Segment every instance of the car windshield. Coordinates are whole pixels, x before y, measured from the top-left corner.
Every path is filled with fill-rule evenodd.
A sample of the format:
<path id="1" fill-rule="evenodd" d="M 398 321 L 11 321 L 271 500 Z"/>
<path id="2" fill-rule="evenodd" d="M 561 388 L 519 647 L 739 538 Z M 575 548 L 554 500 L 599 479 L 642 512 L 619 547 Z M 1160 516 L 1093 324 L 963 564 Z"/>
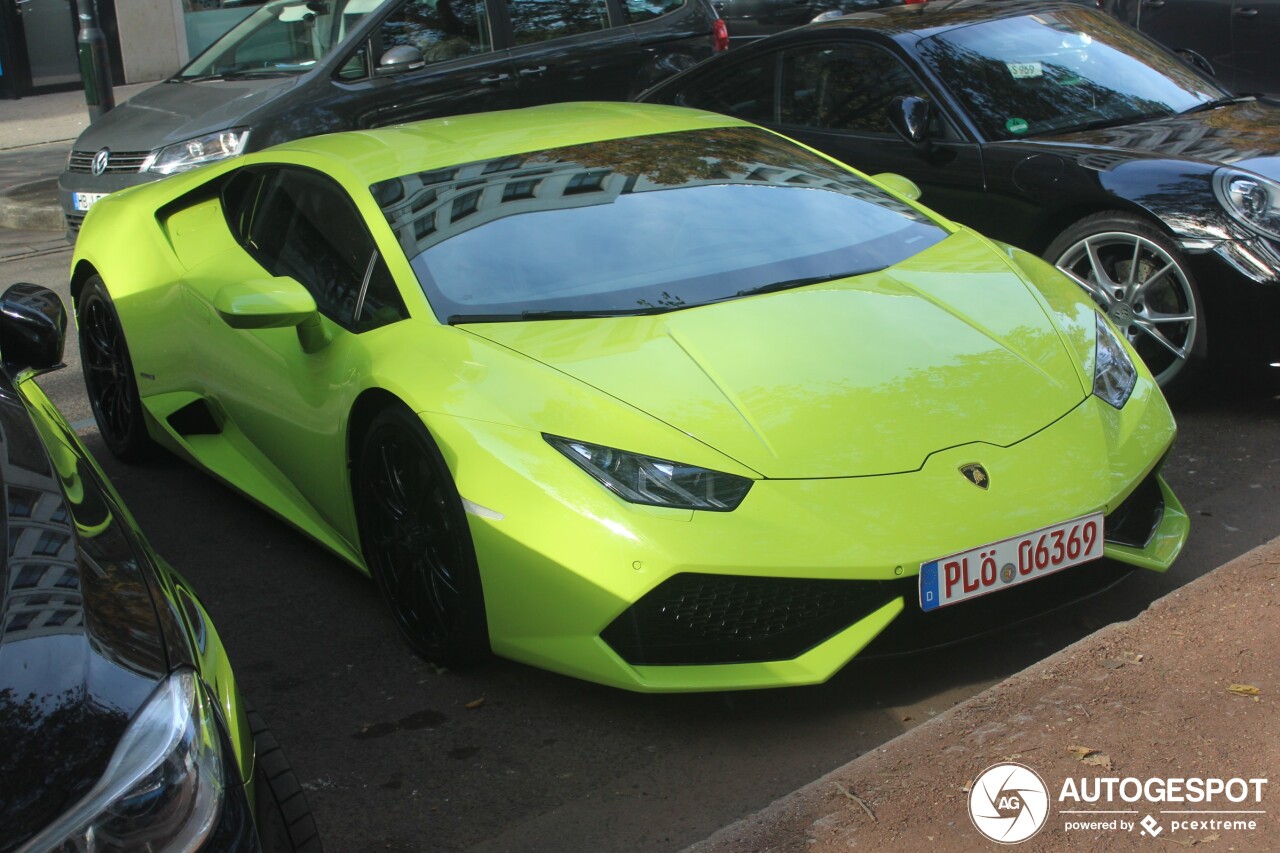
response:
<path id="1" fill-rule="evenodd" d="M 542 151 L 405 176 L 371 186 L 439 320 L 448 323 L 658 313 L 883 269 L 936 244 L 947 233 L 917 209 L 827 160 L 765 131 L 752 128 L 718 128 L 611 140 Z"/>
<path id="2" fill-rule="evenodd" d="M 312 68 L 346 38 L 365 16 L 385 5 L 390 0 L 271 0 L 258 8 L 214 43 L 180 72 L 175 79 L 222 78 L 230 76 L 296 74 Z"/>
<path id="3" fill-rule="evenodd" d="M 1101 14 L 1083 8 L 1038 13 L 971 24 L 922 40 L 919 53 L 974 119 L 989 140 L 1011 139 L 1123 124 L 1180 113 L 1225 96 L 1224 90 L 1133 30 Z"/>

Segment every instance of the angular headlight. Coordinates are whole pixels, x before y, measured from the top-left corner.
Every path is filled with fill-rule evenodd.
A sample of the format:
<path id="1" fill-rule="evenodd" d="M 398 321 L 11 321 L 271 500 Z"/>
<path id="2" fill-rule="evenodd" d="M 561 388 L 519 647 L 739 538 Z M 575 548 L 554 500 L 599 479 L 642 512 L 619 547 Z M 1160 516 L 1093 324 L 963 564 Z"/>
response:
<path id="1" fill-rule="evenodd" d="M 193 672 L 180 670 L 162 682 L 127 728 L 102 778 L 79 802 L 19 851 L 33 851 L 194 850 L 214 829 L 224 799 L 221 742 L 208 699 Z"/>
<path id="2" fill-rule="evenodd" d="M 245 149 L 250 133 L 249 128 L 235 128 L 217 132 L 168 146 L 160 150 L 149 167 L 149 171 L 165 175 L 188 170 L 204 164 L 240 154 Z"/>
<path id="3" fill-rule="evenodd" d="M 1219 201 L 1232 216 L 1253 231 L 1280 240 L 1280 185 L 1258 175 L 1224 166 L 1214 173 L 1214 189 Z"/>
<path id="4" fill-rule="evenodd" d="M 1094 367 L 1094 378 L 1093 393 L 1117 409 L 1121 409 L 1127 401 L 1136 383 L 1137 371 L 1123 344 L 1103 315 L 1099 313 L 1096 317 L 1097 328 Z"/>
<path id="5" fill-rule="evenodd" d="M 748 478 L 661 459 L 639 455 L 589 443 L 543 434 L 548 442 L 611 491 L 631 503 L 675 508 L 725 512 L 735 509 L 745 497 L 752 484 Z"/>

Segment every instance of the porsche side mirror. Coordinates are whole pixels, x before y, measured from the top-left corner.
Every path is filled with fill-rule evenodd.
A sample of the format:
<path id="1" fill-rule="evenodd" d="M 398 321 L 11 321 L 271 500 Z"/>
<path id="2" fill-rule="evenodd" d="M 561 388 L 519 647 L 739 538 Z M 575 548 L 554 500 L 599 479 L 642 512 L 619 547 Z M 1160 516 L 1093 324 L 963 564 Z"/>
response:
<path id="1" fill-rule="evenodd" d="M 1216 78 L 1216 72 L 1213 66 L 1204 56 L 1197 52 L 1188 48 L 1178 48 L 1173 52 L 1189 64 L 1208 75 L 1212 77 Z"/>
<path id="2" fill-rule="evenodd" d="M 893 129 L 906 141 L 919 152 L 926 153 L 933 147 L 929 129 L 933 116 L 933 107 L 930 101 L 916 96 L 899 96 L 893 100 L 888 111 L 888 120 Z"/>
<path id="3" fill-rule="evenodd" d="M 380 58 L 374 73 L 378 76 L 390 76 L 425 67 L 425 60 L 421 51 L 416 47 L 409 45 L 400 45 L 391 48 L 384 52 Z"/>
<path id="4" fill-rule="evenodd" d="M 870 176 L 873 180 L 895 193 L 911 200 L 918 200 L 922 193 L 920 187 L 910 179 L 900 174 L 886 172 Z"/>
<path id="5" fill-rule="evenodd" d="M 27 370 L 41 372 L 61 367 L 64 347 L 67 318 L 63 303 L 55 293 L 47 288 L 29 283 L 15 283 L 0 296 L 0 354 L 7 372 L 12 376 Z"/>
<path id="6" fill-rule="evenodd" d="M 280 276 L 272 278 L 231 283 L 221 288 L 214 297 L 214 307 L 223 321 L 233 328 L 246 330 L 296 327 L 299 339 L 304 351 L 311 353 L 323 348 L 328 342 L 314 298 L 310 292 L 292 277 Z"/>

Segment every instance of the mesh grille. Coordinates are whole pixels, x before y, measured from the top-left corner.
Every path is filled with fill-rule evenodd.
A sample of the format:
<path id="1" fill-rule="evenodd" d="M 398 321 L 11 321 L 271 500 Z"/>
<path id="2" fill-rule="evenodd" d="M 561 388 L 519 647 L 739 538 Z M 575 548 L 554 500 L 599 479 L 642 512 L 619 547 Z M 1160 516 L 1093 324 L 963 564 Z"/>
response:
<path id="1" fill-rule="evenodd" d="M 151 155 L 151 151 L 111 151 L 108 158 L 108 165 L 102 174 L 117 174 L 136 173 L 140 172 L 145 162 Z M 68 164 L 68 171 L 74 173 L 81 173 L 88 174 L 92 172 L 92 163 L 97 151 L 84 151 L 72 150 Z"/>
<path id="2" fill-rule="evenodd" d="M 1150 541 L 1163 518 L 1164 508 L 1163 494 L 1157 479 L 1158 465 L 1139 485 L 1124 502 L 1105 518 L 1106 541 L 1139 548 L 1145 547 Z"/>
<path id="3" fill-rule="evenodd" d="M 896 594 L 894 585 L 885 582 L 752 577 L 681 573 L 665 581 L 621 614 L 600 636 L 624 659 L 634 665 L 697 665 L 793 659 L 891 600 Z"/>
<path id="4" fill-rule="evenodd" d="M 78 233 L 85 217 L 85 213 L 81 212 L 68 212 L 64 211 L 64 215 L 68 229 L 73 233 Z"/>

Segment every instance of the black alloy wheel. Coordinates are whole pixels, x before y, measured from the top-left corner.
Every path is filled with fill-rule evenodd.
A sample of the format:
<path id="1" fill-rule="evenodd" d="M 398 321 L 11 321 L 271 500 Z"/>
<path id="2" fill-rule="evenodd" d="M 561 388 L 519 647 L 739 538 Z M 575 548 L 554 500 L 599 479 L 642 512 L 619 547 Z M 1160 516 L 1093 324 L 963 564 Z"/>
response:
<path id="1" fill-rule="evenodd" d="M 1063 232 L 1047 249 L 1044 256 L 1083 288 L 1137 351 L 1167 396 L 1180 396 L 1195 384 L 1207 354 L 1207 326 L 1199 290 L 1187 260 L 1171 239 L 1152 224 L 1128 213 L 1110 212 L 1085 217 Z"/>
<path id="2" fill-rule="evenodd" d="M 136 380 L 124 333 L 114 306 L 101 277 L 95 275 L 87 281 L 79 299 L 77 321 L 82 368 L 89 400 L 102 438 L 113 455 L 125 462 L 139 462 L 151 457 L 156 446 L 148 434 Z"/>
<path id="3" fill-rule="evenodd" d="M 400 405 L 381 410 L 366 429 L 355 468 L 356 507 L 364 556 L 404 638 L 418 655 L 429 661 L 455 667 L 476 664 L 491 655 L 480 578 L 465 511 L 446 464 L 420 419 Z"/>

